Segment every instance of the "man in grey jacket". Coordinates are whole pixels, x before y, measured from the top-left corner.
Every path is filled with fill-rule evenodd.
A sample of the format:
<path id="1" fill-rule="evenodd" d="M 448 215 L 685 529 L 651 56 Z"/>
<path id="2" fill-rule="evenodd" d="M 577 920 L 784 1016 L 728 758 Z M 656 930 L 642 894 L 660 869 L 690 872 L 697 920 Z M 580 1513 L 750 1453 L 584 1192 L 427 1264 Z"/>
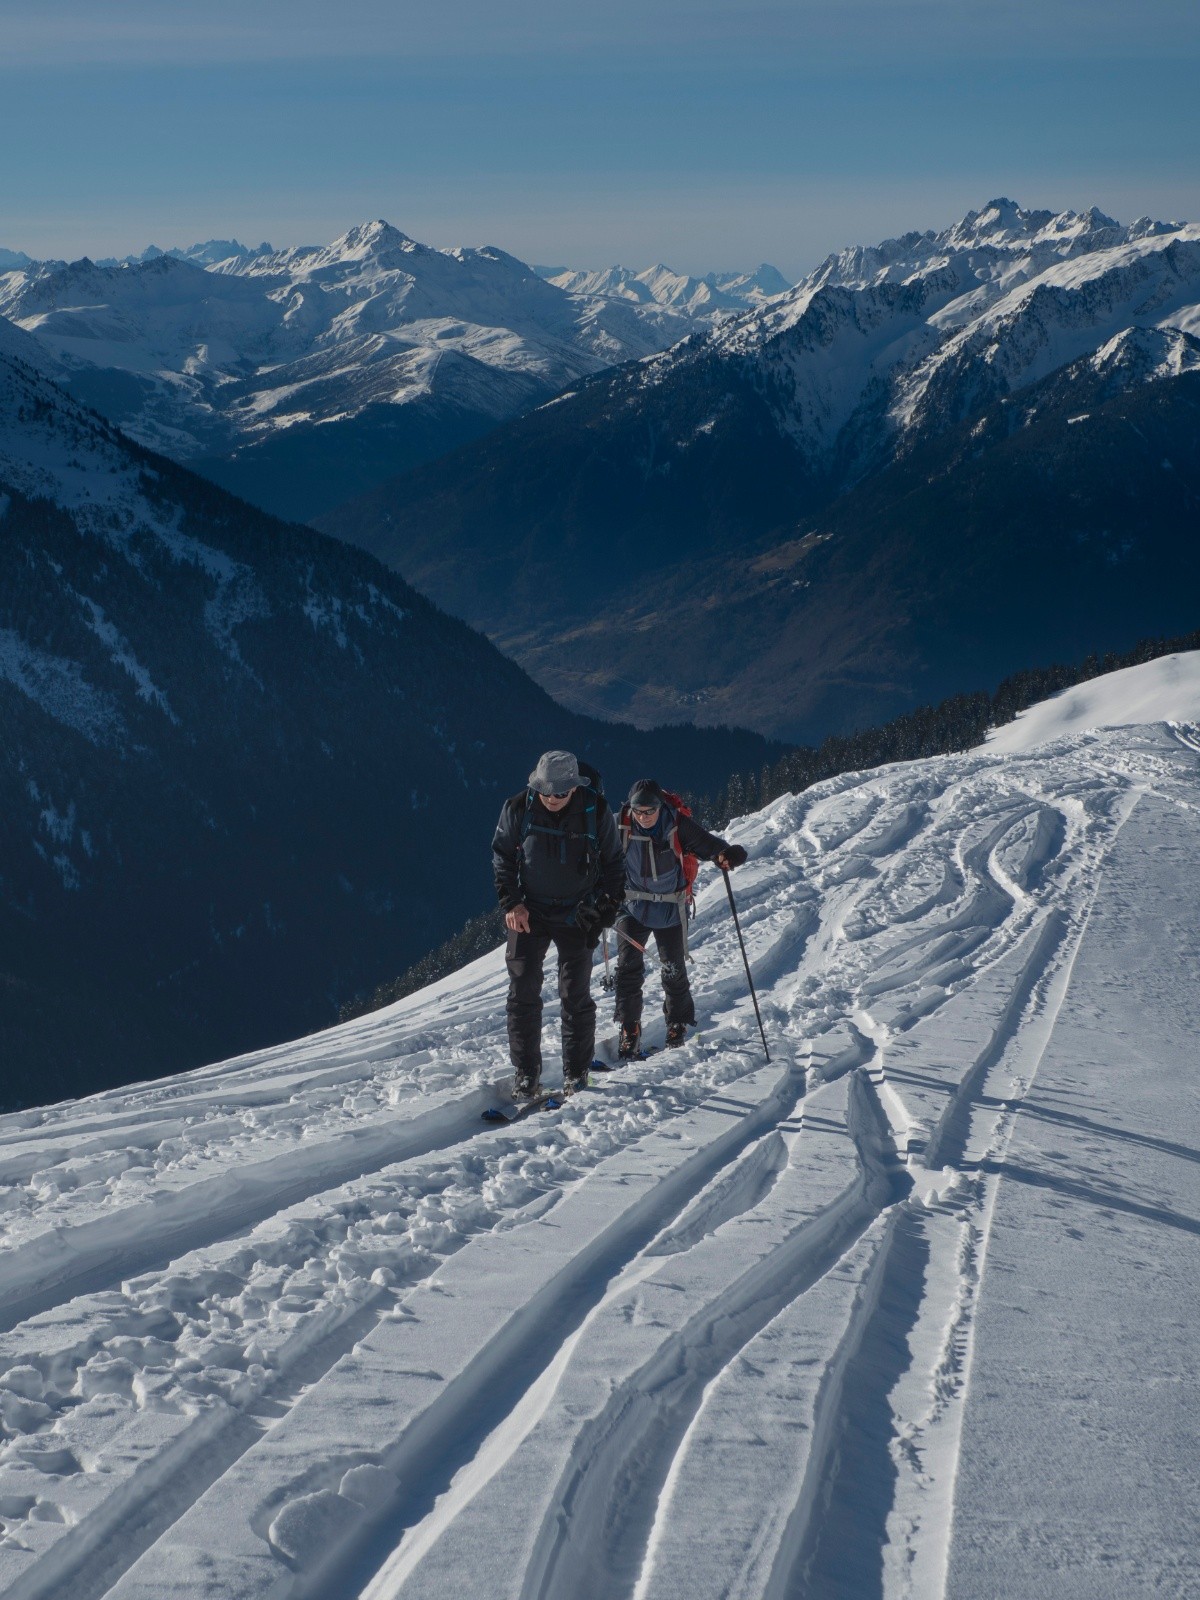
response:
<path id="1" fill-rule="evenodd" d="M 510 1055 L 515 1071 L 514 1094 L 520 1099 L 538 1092 L 541 1070 L 542 986 L 545 956 L 552 942 L 557 952 L 565 1087 L 570 1090 L 586 1082 L 595 1049 L 595 1004 L 591 997 L 592 955 L 603 928 L 614 924 L 625 888 L 621 840 L 604 796 L 586 782 L 574 755 L 561 751 L 545 752 L 529 777 L 527 790 L 511 797 L 503 807 L 493 839 L 493 876 L 508 931 L 506 960 L 509 976 L 507 1015 Z"/>

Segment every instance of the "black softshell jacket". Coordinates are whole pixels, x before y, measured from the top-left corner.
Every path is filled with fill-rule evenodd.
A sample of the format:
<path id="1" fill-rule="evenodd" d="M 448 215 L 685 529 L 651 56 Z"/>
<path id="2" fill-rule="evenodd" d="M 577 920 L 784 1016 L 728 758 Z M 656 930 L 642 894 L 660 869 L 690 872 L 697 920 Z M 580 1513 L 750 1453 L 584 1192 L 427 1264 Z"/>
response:
<path id="1" fill-rule="evenodd" d="M 619 833 L 605 797 L 595 796 L 595 842 L 588 832 L 586 806 L 592 802 L 592 792 L 579 788 L 563 811 L 553 815 L 539 800 L 522 792 L 505 801 L 493 839 L 493 873 L 500 906 L 505 912 L 522 903 L 543 921 L 569 923 L 577 904 L 594 890 L 620 903 L 624 894 L 624 861 Z M 526 804 L 533 806 L 526 829 Z"/>

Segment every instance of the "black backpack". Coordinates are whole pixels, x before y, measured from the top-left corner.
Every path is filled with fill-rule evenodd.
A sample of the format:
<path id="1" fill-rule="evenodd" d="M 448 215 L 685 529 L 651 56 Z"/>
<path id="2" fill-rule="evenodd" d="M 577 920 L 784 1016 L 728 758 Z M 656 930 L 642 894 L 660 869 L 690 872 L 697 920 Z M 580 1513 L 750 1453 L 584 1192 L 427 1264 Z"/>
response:
<path id="1" fill-rule="evenodd" d="M 532 822 L 534 795 L 532 790 L 527 790 L 520 839 L 522 848 L 530 833 L 543 834 L 558 841 L 565 864 L 568 839 L 585 837 L 588 842 L 583 868 L 584 875 L 590 873 L 594 880 L 598 873 L 599 857 L 597 818 L 597 802 L 604 794 L 603 779 L 598 770 L 588 762 L 578 761 L 580 775 L 588 781 L 582 787 L 585 802 L 584 811 L 585 834 L 570 833 L 560 829 L 543 828 Z"/>

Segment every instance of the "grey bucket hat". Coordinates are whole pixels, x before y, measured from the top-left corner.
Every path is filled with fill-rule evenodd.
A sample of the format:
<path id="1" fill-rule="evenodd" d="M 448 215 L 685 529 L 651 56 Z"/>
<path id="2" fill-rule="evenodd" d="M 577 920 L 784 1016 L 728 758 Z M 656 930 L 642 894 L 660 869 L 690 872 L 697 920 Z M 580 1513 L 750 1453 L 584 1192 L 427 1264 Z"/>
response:
<path id="1" fill-rule="evenodd" d="M 583 782 L 575 755 L 565 751 L 548 751 L 542 755 L 528 780 L 529 788 L 538 794 L 560 794 L 580 786 Z"/>

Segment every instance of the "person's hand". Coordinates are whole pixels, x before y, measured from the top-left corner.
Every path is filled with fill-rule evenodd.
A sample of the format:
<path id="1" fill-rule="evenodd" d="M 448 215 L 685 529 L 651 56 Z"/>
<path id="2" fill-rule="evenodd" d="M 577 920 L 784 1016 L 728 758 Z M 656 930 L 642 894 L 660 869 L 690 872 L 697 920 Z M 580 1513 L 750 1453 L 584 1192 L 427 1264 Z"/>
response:
<path id="1" fill-rule="evenodd" d="M 716 864 L 724 871 L 729 871 L 744 864 L 748 858 L 747 852 L 744 847 L 735 844 L 727 846 L 716 858 Z"/>
<path id="2" fill-rule="evenodd" d="M 527 907 L 523 904 L 519 904 L 505 913 L 505 926 L 511 931 L 521 933 L 530 933 L 530 917 Z"/>
<path id="3" fill-rule="evenodd" d="M 600 918 L 599 927 L 604 928 L 610 928 L 614 926 L 621 911 L 621 903 L 606 894 L 600 894 L 596 901 L 596 909 Z"/>

